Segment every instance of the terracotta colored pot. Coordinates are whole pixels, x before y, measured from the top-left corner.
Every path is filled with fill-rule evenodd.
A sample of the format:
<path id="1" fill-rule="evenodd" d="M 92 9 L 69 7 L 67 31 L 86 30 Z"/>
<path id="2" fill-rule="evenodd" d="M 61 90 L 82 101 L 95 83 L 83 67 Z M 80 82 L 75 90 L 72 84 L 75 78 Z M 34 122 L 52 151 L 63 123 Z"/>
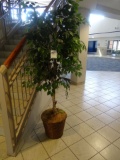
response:
<path id="1" fill-rule="evenodd" d="M 50 138 L 52 139 L 56 139 L 60 138 L 63 134 L 64 127 L 65 125 L 65 121 L 67 117 L 67 113 L 66 115 L 65 111 L 62 110 L 57 108 L 56 112 L 53 112 L 53 109 L 49 109 L 44 111 L 41 116 L 41 120 L 42 119 L 45 130 L 46 135 Z"/>

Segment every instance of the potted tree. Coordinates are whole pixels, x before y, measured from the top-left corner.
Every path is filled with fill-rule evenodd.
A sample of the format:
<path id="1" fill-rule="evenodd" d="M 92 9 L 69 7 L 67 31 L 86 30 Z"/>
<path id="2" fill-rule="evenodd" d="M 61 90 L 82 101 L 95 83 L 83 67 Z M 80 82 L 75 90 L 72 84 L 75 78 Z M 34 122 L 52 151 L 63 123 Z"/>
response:
<path id="1" fill-rule="evenodd" d="M 76 76 L 80 76 L 82 67 L 81 62 L 78 57 L 78 54 L 83 51 L 85 47 L 84 43 L 80 41 L 80 38 L 78 32 L 78 26 L 86 21 L 79 12 L 78 14 L 79 4 L 79 0 L 68 0 L 68 3 L 64 5 L 64 7 L 59 6 L 56 10 L 49 11 L 46 15 L 44 14 L 37 19 L 37 22 L 33 29 L 27 32 L 26 36 L 28 44 L 28 60 L 30 64 L 26 69 L 26 73 L 33 77 L 32 83 L 28 81 L 27 84 L 29 86 L 34 86 L 37 84 L 36 91 L 41 91 L 42 89 L 46 91 L 48 95 L 51 95 L 53 104 L 52 108 L 45 111 L 41 115 L 47 136 L 51 138 L 60 138 L 63 133 L 64 125 L 67 114 L 62 110 L 56 107 L 57 102 L 55 97 L 56 93 L 56 88 L 57 90 L 61 84 L 66 88 L 66 93 L 68 93 L 67 91 L 70 87 L 70 81 L 61 75 L 66 74 L 71 72 L 76 74 Z"/>

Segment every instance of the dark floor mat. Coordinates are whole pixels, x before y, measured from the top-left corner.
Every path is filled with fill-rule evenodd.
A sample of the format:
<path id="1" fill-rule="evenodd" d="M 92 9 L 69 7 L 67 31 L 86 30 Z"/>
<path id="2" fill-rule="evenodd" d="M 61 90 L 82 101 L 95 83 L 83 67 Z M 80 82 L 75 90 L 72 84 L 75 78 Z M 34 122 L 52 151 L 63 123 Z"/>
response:
<path id="1" fill-rule="evenodd" d="M 120 59 L 107 58 L 103 57 L 88 57 L 87 60 L 87 70 L 94 71 L 111 71 L 120 72 Z"/>

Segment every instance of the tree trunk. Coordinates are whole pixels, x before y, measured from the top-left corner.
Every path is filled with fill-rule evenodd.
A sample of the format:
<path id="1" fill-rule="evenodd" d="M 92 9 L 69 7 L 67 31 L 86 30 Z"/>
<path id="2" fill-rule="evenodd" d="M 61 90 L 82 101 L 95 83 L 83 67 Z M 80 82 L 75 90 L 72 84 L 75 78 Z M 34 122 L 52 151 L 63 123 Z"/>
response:
<path id="1" fill-rule="evenodd" d="M 53 112 L 56 112 L 56 105 L 57 101 L 55 99 L 55 91 L 53 96 L 52 96 L 53 108 Z"/>

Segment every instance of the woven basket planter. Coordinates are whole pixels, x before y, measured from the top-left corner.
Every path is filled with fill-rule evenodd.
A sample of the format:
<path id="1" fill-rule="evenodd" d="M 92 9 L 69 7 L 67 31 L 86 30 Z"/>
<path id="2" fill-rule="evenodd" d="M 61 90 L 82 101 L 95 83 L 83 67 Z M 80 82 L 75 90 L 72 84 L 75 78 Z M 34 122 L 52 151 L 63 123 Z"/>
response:
<path id="1" fill-rule="evenodd" d="M 64 127 L 66 118 L 67 118 L 67 113 L 66 115 L 65 111 L 62 110 L 57 108 L 57 112 L 55 113 L 54 114 L 52 109 L 50 109 L 46 110 L 42 113 L 41 118 L 42 119 L 45 130 L 46 135 L 50 138 L 52 139 L 56 139 L 60 138 L 63 134 Z"/>

